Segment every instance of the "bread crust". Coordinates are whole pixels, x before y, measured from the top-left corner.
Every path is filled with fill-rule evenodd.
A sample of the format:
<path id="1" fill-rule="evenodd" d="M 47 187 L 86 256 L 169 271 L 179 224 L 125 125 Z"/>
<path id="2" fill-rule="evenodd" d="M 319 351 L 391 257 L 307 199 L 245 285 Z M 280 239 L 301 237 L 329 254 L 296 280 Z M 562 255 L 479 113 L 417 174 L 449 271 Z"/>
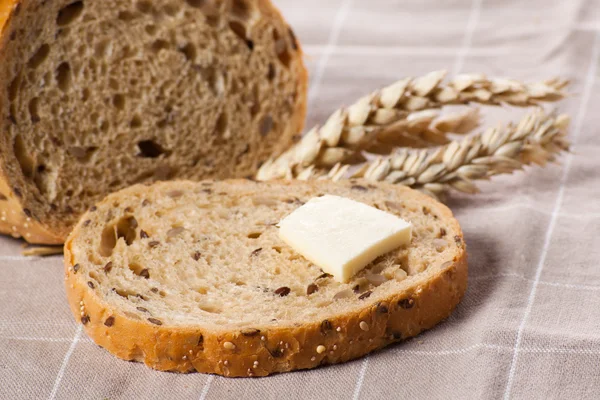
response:
<path id="1" fill-rule="evenodd" d="M 420 193 L 414 194 L 420 196 L 424 205 L 433 206 L 440 217 L 457 233 L 454 238 L 457 248 L 455 258 L 430 274 L 421 274 L 410 286 L 380 302 L 367 304 L 358 312 L 347 313 L 328 320 L 331 328 L 324 332 L 322 328 L 323 321 L 312 322 L 295 327 L 273 327 L 257 332 L 234 331 L 223 333 L 211 332 L 200 327 L 158 326 L 142 320 L 135 320 L 106 304 L 72 271 L 77 261 L 70 247 L 82 228 L 79 222 L 65 244 L 65 283 L 69 305 L 77 321 L 82 322 L 86 332 L 96 343 L 121 359 L 143 362 L 149 367 L 163 371 L 212 373 L 232 377 L 265 376 L 270 374 L 342 362 L 357 358 L 395 342 L 412 337 L 446 319 L 462 298 L 467 288 L 467 254 L 460 226 L 447 207 Z M 396 187 L 399 193 L 409 189 Z M 228 342 L 233 343 L 235 348 L 224 343 Z M 105 323 L 110 318 L 109 326 Z"/>
<path id="2" fill-rule="evenodd" d="M 69 227 L 61 227 L 47 224 L 33 216 L 24 204 L 23 195 L 19 189 L 15 189 L 15 179 L 11 179 L 3 163 L 8 162 L 0 158 L 0 234 L 11 235 L 16 238 L 24 238 L 28 243 L 55 245 L 63 244 L 70 230 Z M 283 151 L 290 145 L 294 135 L 300 133 L 304 127 L 307 105 L 306 95 L 308 82 L 307 70 L 301 61 L 298 65 L 297 101 L 295 110 L 289 123 L 290 128 L 279 137 L 277 145 L 273 149 L 274 155 Z M 4 46 L 8 39 L 5 32 L 10 26 L 12 17 L 17 14 L 19 9 L 27 5 L 27 0 L 0 0 L 0 49 Z M 284 18 L 276 7 L 268 0 L 256 0 L 257 7 L 265 17 L 285 22 Z M 296 39 L 296 56 L 299 60 L 303 59 L 302 48 Z"/>

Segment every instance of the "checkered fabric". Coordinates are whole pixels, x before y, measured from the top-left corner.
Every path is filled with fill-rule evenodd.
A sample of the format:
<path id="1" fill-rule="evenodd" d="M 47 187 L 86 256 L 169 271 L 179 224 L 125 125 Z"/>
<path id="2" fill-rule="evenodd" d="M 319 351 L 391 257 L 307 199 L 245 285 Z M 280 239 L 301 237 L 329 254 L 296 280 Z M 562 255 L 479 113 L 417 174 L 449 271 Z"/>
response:
<path id="1" fill-rule="evenodd" d="M 402 77 L 420 75 L 432 70 L 447 69 L 451 73 L 476 72 L 536 81 L 558 75 L 572 79 L 571 96 L 559 106 L 574 117 L 572 128 L 573 152 L 561 158 L 559 164 L 493 179 L 482 185 L 483 193 L 472 196 L 454 195 L 449 203 L 464 229 L 469 255 L 469 288 L 463 301 L 448 320 L 416 338 L 349 363 L 258 379 L 230 379 L 196 373 L 187 375 L 156 372 L 140 364 L 118 360 L 89 340 L 70 314 L 65 298 L 61 257 L 27 258 L 20 256 L 20 241 L 0 237 L 0 399 L 368 399 L 600 399 L 600 135 L 600 114 L 594 111 L 600 103 L 599 55 L 600 0 L 275 0 L 303 43 L 311 76 L 309 126 L 323 120 L 336 108 Z M 484 109 L 487 125 L 518 118 L 525 111 Z"/>

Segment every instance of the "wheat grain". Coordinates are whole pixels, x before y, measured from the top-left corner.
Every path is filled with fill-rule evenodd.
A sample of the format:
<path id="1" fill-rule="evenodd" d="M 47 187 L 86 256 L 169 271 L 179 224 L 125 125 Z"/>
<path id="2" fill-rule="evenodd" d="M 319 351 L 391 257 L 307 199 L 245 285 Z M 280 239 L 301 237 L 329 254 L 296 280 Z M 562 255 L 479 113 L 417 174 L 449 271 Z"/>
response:
<path id="1" fill-rule="evenodd" d="M 503 127 L 490 128 L 480 134 L 473 135 L 459 141 L 455 141 L 435 149 L 397 149 L 392 155 L 384 157 L 380 156 L 364 164 L 352 173 L 348 173 L 349 165 L 336 164 L 331 170 L 317 168 L 313 165 L 300 171 L 297 177 L 293 168 L 288 168 L 289 175 L 303 179 L 322 179 L 363 178 L 372 182 L 382 181 L 409 186 L 437 198 L 443 197 L 450 189 L 468 193 L 478 193 L 474 180 L 487 179 L 495 175 L 510 173 L 532 164 L 542 165 L 555 160 L 557 154 L 570 148 L 565 134 L 569 123 L 569 117 L 565 115 L 546 114 L 542 109 L 537 109 L 523 118 L 517 125 L 510 124 Z"/>
<path id="2" fill-rule="evenodd" d="M 362 151 L 378 154 L 389 154 L 390 149 L 397 147 L 423 147 L 449 143 L 448 133 L 468 133 L 479 125 L 479 113 L 476 108 L 440 117 L 439 108 L 446 105 L 476 103 L 498 105 L 505 103 L 520 106 L 530 106 L 546 101 L 555 101 L 563 98 L 566 81 L 557 79 L 529 84 L 507 79 L 491 79 L 479 74 L 459 75 L 445 84 L 441 83 L 445 76 L 445 71 L 436 71 L 421 77 L 404 79 L 362 98 L 349 107 L 340 109 L 333 113 L 322 127 L 314 127 L 296 144 L 276 159 L 266 162 L 257 173 L 257 180 L 295 177 L 287 170 L 301 170 L 311 165 L 321 168 L 331 167 L 338 163 L 359 163 L 365 161 Z"/>

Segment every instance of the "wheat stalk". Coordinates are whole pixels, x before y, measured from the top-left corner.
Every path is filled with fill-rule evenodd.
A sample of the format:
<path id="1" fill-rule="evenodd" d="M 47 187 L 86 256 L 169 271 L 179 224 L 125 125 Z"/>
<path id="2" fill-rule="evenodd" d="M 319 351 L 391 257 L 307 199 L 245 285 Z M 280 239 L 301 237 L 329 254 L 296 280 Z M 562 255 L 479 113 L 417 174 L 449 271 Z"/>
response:
<path id="1" fill-rule="evenodd" d="M 345 178 L 363 178 L 372 182 L 383 181 L 405 185 L 439 198 L 452 189 L 467 193 L 477 193 L 478 189 L 473 181 L 519 170 L 524 166 L 533 164 L 542 166 L 549 162 L 554 161 L 557 154 L 570 148 L 565 134 L 569 123 L 569 117 L 565 115 L 546 114 L 543 110 L 539 109 L 527 115 L 516 125 L 510 124 L 506 126 L 488 129 L 482 133 L 449 143 L 434 150 L 397 149 L 394 154 L 386 157 L 377 157 L 349 175 L 350 165 L 338 164 L 328 171 L 311 166 L 297 173 L 296 179 L 326 179 L 337 180 Z"/>
<path id="2" fill-rule="evenodd" d="M 519 106 L 530 106 L 545 101 L 555 101 L 563 98 L 566 81 L 558 79 L 529 84 L 507 79 L 491 79 L 479 74 L 460 75 L 443 85 L 445 71 L 436 71 L 420 77 L 404 79 L 362 98 L 349 107 L 340 109 L 333 113 L 324 125 L 313 128 L 296 144 L 276 159 L 267 161 L 258 172 L 257 179 L 292 178 L 288 170 L 301 170 L 312 165 L 319 168 L 330 167 L 338 163 L 355 163 L 364 161 L 363 150 L 384 153 L 397 146 L 423 147 L 448 143 L 447 133 L 467 133 L 479 124 L 479 115 L 473 111 L 461 114 L 456 114 L 434 121 L 440 115 L 436 109 L 446 105 L 475 103 L 499 105 L 504 103 Z"/>

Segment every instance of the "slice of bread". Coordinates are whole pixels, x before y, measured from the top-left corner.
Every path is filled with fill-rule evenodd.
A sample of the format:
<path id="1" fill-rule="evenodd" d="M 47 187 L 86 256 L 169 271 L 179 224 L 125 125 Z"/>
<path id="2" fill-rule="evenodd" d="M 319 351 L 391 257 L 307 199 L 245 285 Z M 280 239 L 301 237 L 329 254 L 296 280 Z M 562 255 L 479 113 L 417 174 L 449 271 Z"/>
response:
<path id="1" fill-rule="evenodd" d="M 28 242 L 54 244 L 61 243 L 84 210 L 109 193 L 133 184 L 176 178 L 198 180 L 206 178 L 246 177 L 256 171 L 259 162 L 287 147 L 295 134 L 301 131 L 305 114 L 306 74 L 299 45 L 291 29 L 268 0 L 82 0 L 0 1 L 0 199 L 0 232 L 24 237 Z"/>
<path id="2" fill-rule="evenodd" d="M 119 358 L 143 362 L 155 369 L 181 372 L 198 371 L 233 376 L 259 376 L 350 360 L 430 328 L 448 316 L 464 294 L 467 282 L 466 250 L 460 227 L 447 207 L 416 191 L 400 186 L 353 181 L 333 183 L 325 181 L 259 182 L 236 180 L 220 182 L 165 182 L 148 186 L 138 185 L 109 196 L 83 216 L 65 244 L 65 278 L 69 304 L 76 319 L 95 342 Z M 380 257 L 345 284 L 335 281 L 280 240 L 276 223 L 309 199 L 326 193 L 348 197 L 382 209 L 413 222 L 413 239 L 410 245 Z"/>

